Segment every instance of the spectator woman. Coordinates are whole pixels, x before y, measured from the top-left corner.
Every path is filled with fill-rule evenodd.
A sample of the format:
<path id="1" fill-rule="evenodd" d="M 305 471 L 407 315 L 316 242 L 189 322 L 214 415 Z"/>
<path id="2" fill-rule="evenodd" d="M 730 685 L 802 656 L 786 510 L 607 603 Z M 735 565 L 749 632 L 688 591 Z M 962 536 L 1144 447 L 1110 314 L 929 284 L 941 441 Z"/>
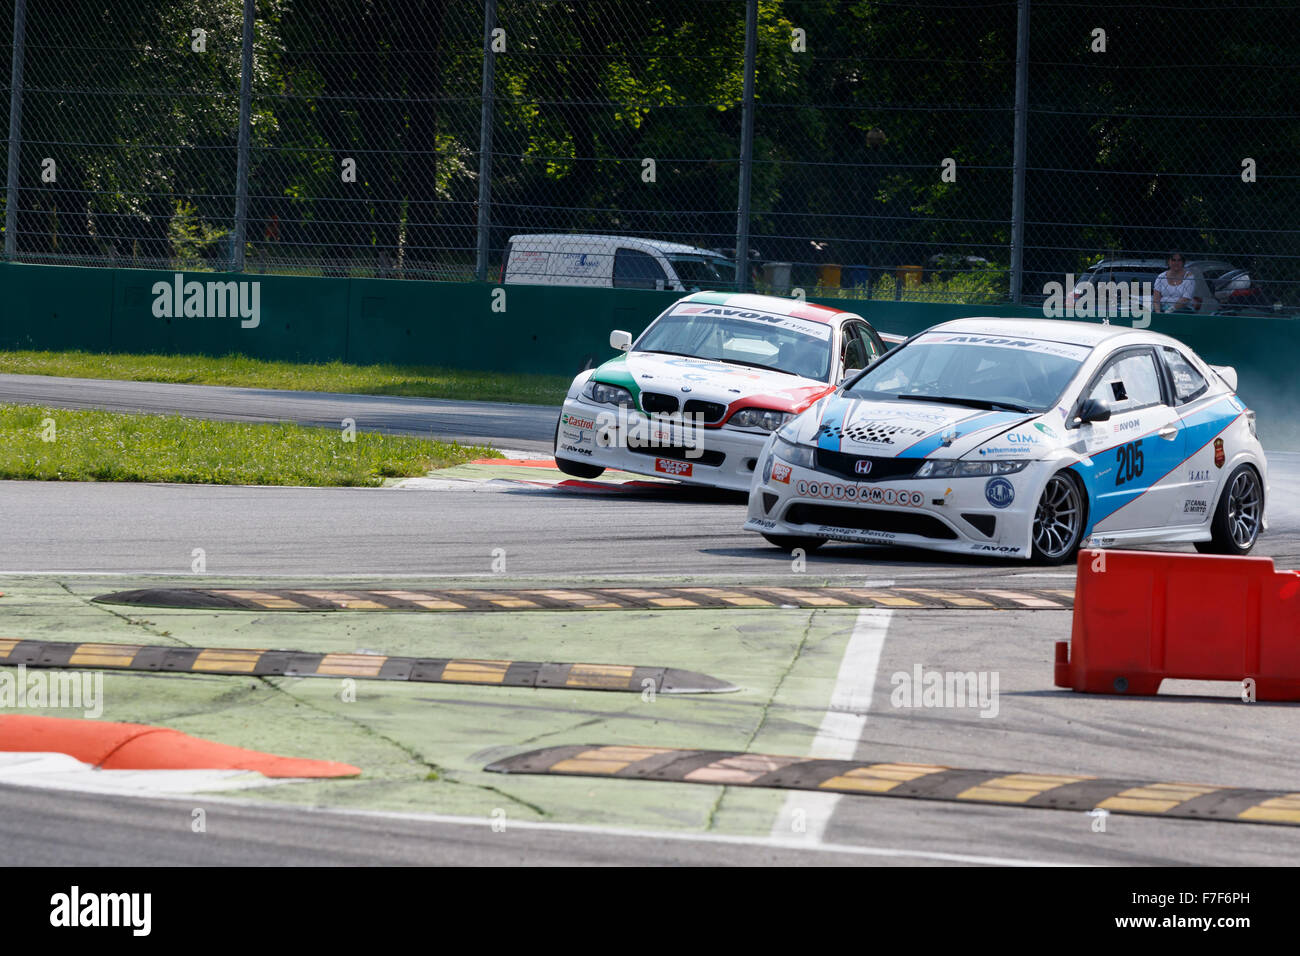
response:
<path id="1" fill-rule="evenodd" d="M 1195 311 L 1194 294 L 1195 281 L 1192 275 L 1184 270 L 1184 256 L 1179 252 L 1171 252 L 1167 259 L 1168 268 L 1157 277 L 1153 285 L 1153 312 Z"/>

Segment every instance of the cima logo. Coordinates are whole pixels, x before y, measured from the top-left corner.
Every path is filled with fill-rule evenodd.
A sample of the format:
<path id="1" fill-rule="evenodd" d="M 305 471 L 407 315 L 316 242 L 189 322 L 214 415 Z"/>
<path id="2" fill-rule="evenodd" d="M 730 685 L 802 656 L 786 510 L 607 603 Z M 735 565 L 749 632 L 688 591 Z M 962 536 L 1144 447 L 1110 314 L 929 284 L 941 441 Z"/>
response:
<path id="1" fill-rule="evenodd" d="M 155 298 L 152 305 L 152 314 L 158 318 L 213 318 L 240 317 L 242 328 L 256 328 L 260 323 L 260 281 L 185 281 L 183 273 L 176 273 L 171 283 L 160 281 L 153 285 L 151 291 Z"/>

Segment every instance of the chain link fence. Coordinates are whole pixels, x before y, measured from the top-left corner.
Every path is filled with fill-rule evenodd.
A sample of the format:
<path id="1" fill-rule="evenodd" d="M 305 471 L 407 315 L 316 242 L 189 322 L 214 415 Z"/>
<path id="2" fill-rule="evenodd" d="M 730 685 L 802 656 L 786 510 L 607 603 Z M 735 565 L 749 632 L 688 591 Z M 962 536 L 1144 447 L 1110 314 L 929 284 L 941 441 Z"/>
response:
<path id="1" fill-rule="evenodd" d="M 257 0 L 253 31 L 245 33 L 243 0 L 72 0 L 59 6 L 15 0 L 0 35 L 11 127 L 6 145 L 5 254 L 11 261 L 402 278 L 501 281 L 512 237 L 551 235 L 545 248 L 568 259 L 513 278 L 567 283 L 800 290 L 811 296 L 1037 304 L 1102 261 L 1099 278 L 1155 277 L 1170 250 L 1181 250 L 1207 280 L 1202 310 L 1293 311 L 1300 302 L 1300 60 L 1293 4 L 1272 0 L 1248 6 L 1007 0 L 953 3 L 816 0 L 366 0 Z M 1236 270 L 1249 277 L 1221 290 L 1211 284 Z M 634 237 L 651 242 L 577 241 L 580 236 Z M 622 247 L 628 263 L 590 263 Z"/>

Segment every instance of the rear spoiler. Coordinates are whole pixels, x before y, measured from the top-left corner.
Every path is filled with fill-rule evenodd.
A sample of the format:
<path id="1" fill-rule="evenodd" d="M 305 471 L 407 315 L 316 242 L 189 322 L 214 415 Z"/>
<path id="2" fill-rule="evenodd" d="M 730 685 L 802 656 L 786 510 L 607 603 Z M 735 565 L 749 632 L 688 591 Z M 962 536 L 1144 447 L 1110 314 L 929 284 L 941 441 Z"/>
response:
<path id="1" fill-rule="evenodd" d="M 908 338 L 907 336 L 883 332 L 878 331 L 878 334 L 883 341 L 891 346 L 897 345 L 903 343 Z"/>
<path id="2" fill-rule="evenodd" d="M 1212 364 L 1211 368 L 1228 386 L 1234 392 L 1237 390 L 1238 378 L 1235 368 L 1226 366 L 1213 366 Z"/>

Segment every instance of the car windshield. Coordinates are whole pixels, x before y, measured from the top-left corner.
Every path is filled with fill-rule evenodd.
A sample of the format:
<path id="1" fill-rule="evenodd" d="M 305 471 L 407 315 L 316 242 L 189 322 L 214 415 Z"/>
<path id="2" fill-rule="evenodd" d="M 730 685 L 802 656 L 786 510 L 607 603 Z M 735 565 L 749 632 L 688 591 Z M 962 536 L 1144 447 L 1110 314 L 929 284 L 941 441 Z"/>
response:
<path id="1" fill-rule="evenodd" d="M 734 263 L 719 259 L 712 259 L 695 256 L 668 256 L 669 260 L 682 284 L 686 289 L 695 291 L 732 288 L 735 283 L 735 268 Z"/>
<path id="2" fill-rule="evenodd" d="M 809 320 L 704 304 L 687 304 L 657 320 L 633 346 L 636 351 L 658 352 L 767 368 L 821 381 L 828 381 L 831 355 L 830 325 Z"/>
<path id="3" fill-rule="evenodd" d="M 880 400 L 913 399 L 950 402 L 980 407 L 1022 409 L 1041 412 L 1052 407 L 1092 349 L 1086 346 L 1006 336 L 939 332 L 928 332 L 888 354 L 845 392 L 850 396 Z"/>

